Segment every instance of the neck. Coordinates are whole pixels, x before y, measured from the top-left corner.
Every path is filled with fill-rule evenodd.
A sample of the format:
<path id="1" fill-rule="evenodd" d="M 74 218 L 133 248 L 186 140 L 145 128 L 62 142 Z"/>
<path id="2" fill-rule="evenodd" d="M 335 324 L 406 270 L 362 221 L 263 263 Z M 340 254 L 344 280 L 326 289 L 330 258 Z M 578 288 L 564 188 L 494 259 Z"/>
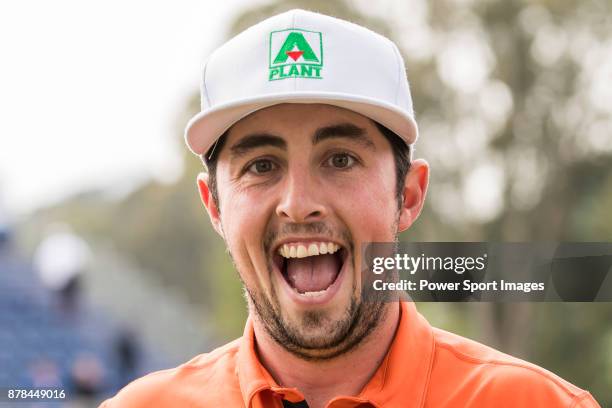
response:
<path id="1" fill-rule="evenodd" d="M 338 396 L 357 396 L 375 373 L 385 357 L 394 337 L 400 318 L 400 309 L 398 303 L 389 303 L 377 329 L 373 331 L 354 349 L 347 353 L 332 359 L 323 361 L 308 361 L 296 356 L 277 343 L 266 331 L 259 319 L 253 319 L 253 323 L 256 341 L 256 348 L 261 362 L 278 384 L 285 387 L 295 387 L 304 395 L 310 408 L 324 407 L 328 401 Z M 346 376 L 349 369 L 350 375 Z"/>

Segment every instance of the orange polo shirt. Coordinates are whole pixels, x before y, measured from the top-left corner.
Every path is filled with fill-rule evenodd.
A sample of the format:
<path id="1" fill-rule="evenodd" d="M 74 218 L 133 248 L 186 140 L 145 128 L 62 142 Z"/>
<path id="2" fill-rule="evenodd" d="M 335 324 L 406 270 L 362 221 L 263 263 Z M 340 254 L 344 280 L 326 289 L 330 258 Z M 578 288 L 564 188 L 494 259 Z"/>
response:
<path id="1" fill-rule="evenodd" d="M 328 403 L 327 408 L 377 407 L 425 408 L 486 407 L 504 408 L 529 407 L 560 407 L 575 408 L 600 407 L 591 395 L 544 369 L 462 337 L 431 327 L 411 302 L 402 302 L 400 323 L 391 346 L 381 365 L 358 396 L 339 396 Z M 282 399 L 296 403 L 305 399 L 299 390 L 278 385 L 259 361 L 255 351 L 255 342 L 252 322 L 248 319 L 243 337 L 209 353 L 200 355 L 179 367 L 150 374 L 129 384 L 114 397 L 102 403 L 101 408 L 198 408 L 221 407 L 282 408 Z"/>

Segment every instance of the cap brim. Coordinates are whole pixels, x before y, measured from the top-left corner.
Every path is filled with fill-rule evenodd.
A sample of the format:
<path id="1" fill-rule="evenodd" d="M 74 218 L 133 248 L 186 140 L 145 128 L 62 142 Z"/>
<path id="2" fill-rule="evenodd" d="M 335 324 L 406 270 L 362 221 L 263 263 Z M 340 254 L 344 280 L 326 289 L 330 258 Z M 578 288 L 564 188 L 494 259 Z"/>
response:
<path id="1" fill-rule="evenodd" d="M 252 113 L 264 108 L 283 103 L 318 103 L 327 104 L 344 108 L 366 116 L 390 129 L 404 140 L 409 145 L 415 142 L 418 136 L 418 129 L 415 120 L 409 115 L 395 106 L 379 100 L 338 93 L 307 92 L 299 93 L 292 92 L 255 97 L 221 105 L 207 111 L 200 112 L 189 121 L 185 131 L 185 140 L 190 150 L 194 153 L 200 155 L 206 152 L 224 132 L 241 119 Z"/>

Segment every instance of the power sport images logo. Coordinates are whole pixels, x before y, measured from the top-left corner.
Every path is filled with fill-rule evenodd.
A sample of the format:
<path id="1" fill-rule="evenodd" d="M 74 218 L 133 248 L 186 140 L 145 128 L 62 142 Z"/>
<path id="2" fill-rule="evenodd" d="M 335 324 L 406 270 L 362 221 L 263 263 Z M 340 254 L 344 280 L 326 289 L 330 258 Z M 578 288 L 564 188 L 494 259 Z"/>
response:
<path id="1" fill-rule="evenodd" d="M 288 78 L 302 78 L 321 79 L 321 72 L 323 68 L 323 37 L 321 33 L 317 32 L 299 29 L 286 29 L 288 30 L 274 31 L 270 33 L 269 54 L 269 81 L 280 80 Z"/>

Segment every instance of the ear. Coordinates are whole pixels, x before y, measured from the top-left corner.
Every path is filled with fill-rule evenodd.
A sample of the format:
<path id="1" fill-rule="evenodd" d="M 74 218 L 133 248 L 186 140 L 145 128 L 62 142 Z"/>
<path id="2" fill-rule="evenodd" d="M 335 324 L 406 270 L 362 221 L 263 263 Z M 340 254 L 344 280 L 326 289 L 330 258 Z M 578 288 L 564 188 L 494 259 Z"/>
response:
<path id="1" fill-rule="evenodd" d="M 399 232 L 402 232 L 409 228 L 419 216 L 424 204 L 425 197 L 427 192 L 429 177 L 429 165 L 424 159 L 417 159 L 412 162 L 410 169 L 406 176 L 404 185 L 402 205 L 400 209 L 399 225 L 398 226 Z"/>
<path id="2" fill-rule="evenodd" d="M 197 179 L 197 183 L 200 196 L 209 216 L 214 229 L 223 239 L 224 237 L 220 218 L 220 214 L 214 199 L 211 192 L 209 188 L 209 179 L 207 173 L 202 172 L 198 175 Z"/>

